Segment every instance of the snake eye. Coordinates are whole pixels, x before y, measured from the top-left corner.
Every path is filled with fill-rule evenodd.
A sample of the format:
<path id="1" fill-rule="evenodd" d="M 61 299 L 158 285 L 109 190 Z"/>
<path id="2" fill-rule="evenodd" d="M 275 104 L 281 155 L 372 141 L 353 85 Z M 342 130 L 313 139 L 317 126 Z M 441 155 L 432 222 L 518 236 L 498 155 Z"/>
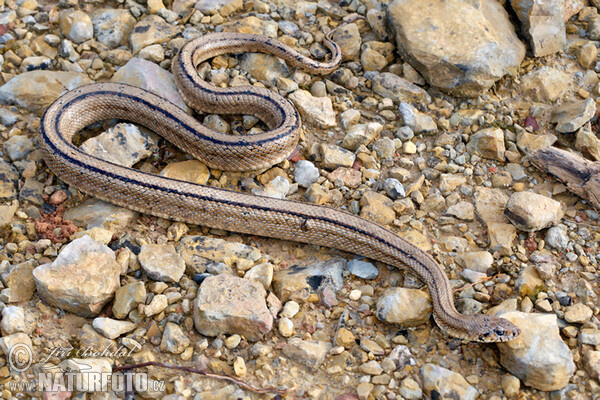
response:
<path id="1" fill-rule="evenodd" d="M 504 336 L 505 332 L 505 331 L 498 329 L 494 331 L 496 335 L 500 336 Z"/>

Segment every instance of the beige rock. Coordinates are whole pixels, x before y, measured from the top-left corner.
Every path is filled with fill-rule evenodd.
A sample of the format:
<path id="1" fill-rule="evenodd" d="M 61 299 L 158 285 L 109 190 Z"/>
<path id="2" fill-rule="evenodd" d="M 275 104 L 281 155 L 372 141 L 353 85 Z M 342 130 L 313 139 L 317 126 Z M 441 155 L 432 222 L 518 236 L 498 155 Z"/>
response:
<path id="1" fill-rule="evenodd" d="M 169 24 L 162 18 L 156 15 L 148 15 L 138 22 L 135 26 L 130 36 L 130 41 L 134 55 L 137 53 L 143 48 L 150 45 L 163 43 L 175 36 L 178 32 L 178 27 Z"/>
<path id="2" fill-rule="evenodd" d="M 168 164 L 160 173 L 161 176 L 185 181 L 201 185 L 206 185 L 210 175 L 208 168 L 202 162 L 195 160 L 189 160 Z"/>
<path id="3" fill-rule="evenodd" d="M 331 348 L 331 343 L 322 341 L 303 340 L 299 338 L 292 338 L 283 346 L 282 351 L 285 356 L 289 359 L 306 365 L 312 367 L 317 367 L 323 363 L 327 354 Z"/>
<path id="4" fill-rule="evenodd" d="M 577 131 L 575 146 L 580 151 L 588 154 L 592 156 L 592 158 L 599 162 L 600 158 L 600 139 L 591 131 L 584 126 Z"/>
<path id="5" fill-rule="evenodd" d="M 397 324 L 403 327 L 407 327 L 416 326 L 424 323 L 430 318 L 432 311 L 431 299 L 429 294 L 420 290 L 401 288 L 393 288 L 385 291 L 377 302 L 377 317 L 382 321 L 393 324 Z"/>
<path id="6" fill-rule="evenodd" d="M 499 314 L 497 315 L 508 320 L 514 324 L 521 330 L 521 334 L 515 339 L 511 341 L 497 344 L 500 351 L 500 362 L 509 372 L 519 378 L 526 385 L 545 391 L 559 390 L 565 387 L 568 383 L 575 370 L 572 353 L 560 336 L 555 314 L 530 314 L 514 311 Z"/>
<path id="7" fill-rule="evenodd" d="M 61 31 L 67 38 L 76 43 L 81 43 L 92 38 L 94 34 L 92 20 L 88 14 L 79 10 L 64 10 L 60 12 L 60 27 Z"/>
<path id="8" fill-rule="evenodd" d="M 558 140 L 557 136 L 550 133 L 546 134 L 538 134 L 530 133 L 526 131 L 520 131 L 517 137 L 517 147 L 525 154 L 529 154 L 540 149 L 545 148 L 550 146 Z"/>
<path id="9" fill-rule="evenodd" d="M 179 93 L 171 73 L 165 70 L 156 64 L 138 57 L 133 57 L 126 64 L 115 73 L 111 79 L 114 82 L 124 83 L 145 89 L 161 96 L 185 110 L 189 112 L 190 110 Z M 151 17 L 160 18 L 156 16 Z"/>
<path id="10" fill-rule="evenodd" d="M 273 38 L 277 38 L 278 26 L 276 22 L 272 21 L 263 20 L 254 16 L 250 16 L 245 18 L 227 23 L 221 24 L 223 32 L 233 32 L 257 34 L 265 35 Z"/>
<path id="11" fill-rule="evenodd" d="M 108 8 L 94 11 L 91 15 L 93 25 L 95 34 L 98 41 L 112 49 L 124 45 L 127 41 L 136 23 L 135 19 L 129 10 L 125 9 L 112 9 Z"/>
<path id="12" fill-rule="evenodd" d="M 376 75 L 372 80 L 372 88 L 375 93 L 383 97 L 391 98 L 394 101 L 398 103 L 403 102 L 418 102 L 429 103 L 431 102 L 431 98 L 427 92 L 421 88 L 409 81 L 394 74 L 387 72 Z"/>
<path id="13" fill-rule="evenodd" d="M 137 214 L 131 210 L 113 205 L 96 199 L 90 198 L 78 206 L 67 210 L 64 215 L 64 220 L 72 221 L 75 225 L 89 229 L 96 227 L 100 227 L 109 231 L 116 232 L 122 229 L 126 226 L 134 219 Z"/>
<path id="14" fill-rule="evenodd" d="M 496 1 L 486 0 L 467 1 L 461 0 L 426 0 L 417 2 L 400 0 L 395 0 L 388 7 L 388 21 L 395 32 L 399 53 L 413 65 L 432 86 L 460 96 L 478 96 L 506 73 L 515 73 L 525 55 L 525 47 L 519 40 L 505 10 Z M 456 21 L 460 21 L 461 29 L 457 29 Z M 422 24 L 425 19 L 427 24 Z"/>
<path id="15" fill-rule="evenodd" d="M 540 57 L 556 53 L 564 48 L 566 44 L 566 33 L 564 21 L 565 5 L 565 0 L 511 0 L 511 5 L 521 23 L 524 27 L 529 42 L 535 57 Z"/>
<path id="16" fill-rule="evenodd" d="M 512 255 L 512 246 L 517 236 L 517 232 L 514 225 L 505 223 L 488 223 L 488 233 L 490 240 L 490 249 L 493 251 L 499 251 L 500 254 L 506 256 Z"/>
<path id="17" fill-rule="evenodd" d="M 430 397 L 432 393 L 438 393 L 441 398 L 448 398 L 452 397 L 457 399 L 466 400 L 475 400 L 478 395 L 477 390 L 470 385 L 461 375 L 445 368 L 440 367 L 434 364 L 428 363 L 421 368 L 421 373 L 423 376 L 423 392 Z"/>
<path id="18" fill-rule="evenodd" d="M 587 43 L 579 49 L 577 56 L 578 61 L 581 66 L 586 69 L 592 69 L 595 65 L 598 54 L 598 50 L 594 43 L 590 42 Z"/>
<path id="19" fill-rule="evenodd" d="M 193 317 L 196 329 L 205 336 L 217 336 L 223 334 L 238 334 L 244 336 L 247 340 L 256 341 L 272 329 L 273 317 L 267 308 L 265 300 L 266 292 L 262 285 L 256 282 L 226 274 L 222 274 L 206 278 L 201 285 L 194 303 L 194 312 Z"/>
<path id="20" fill-rule="evenodd" d="M 558 224 L 564 214 L 561 203 L 547 197 L 531 192 L 524 191 L 513 193 L 506 205 L 505 215 L 518 229 L 529 232 L 537 231 Z"/>
<path id="21" fill-rule="evenodd" d="M 10 266 L 2 274 L 2 281 L 5 287 L 1 293 L 4 302 L 16 303 L 30 300 L 33 296 L 35 291 L 35 283 L 33 277 L 33 270 L 37 265 L 37 261 L 31 260 Z"/>
<path id="22" fill-rule="evenodd" d="M 151 155 L 158 147 L 158 137 L 155 135 L 145 130 L 141 130 L 136 125 L 129 123 L 119 123 L 101 134 L 85 141 L 79 148 L 88 154 L 99 158 L 122 166 L 131 167 L 139 161 Z"/>
<path id="23" fill-rule="evenodd" d="M 479 131 L 470 137 L 467 147 L 471 152 L 479 154 L 481 157 L 494 160 L 501 161 L 505 160 L 504 151 L 505 153 L 504 134 L 501 128 L 487 128 Z"/>
<path id="24" fill-rule="evenodd" d="M 355 154 L 347 150 L 335 145 L 326 143 L 321 143 L 320 147 L 322 159 L 322 167 L 328 169 L 332 170 L 339 167 L 352 167 L 356 158 Z"/>
<path id="25" fill-rule="evenodd" d="M 333 108 L 331 99 L 328 97 L 315 97 L 311 95 L 311 93 L 305 90 L 297 90 L 289 95 L 289 98 L 296 107 L 305 120 L 310 123 L 320 126 L 322 128 L 330 128 L 336 126 L 336 117 Z"/>
<path id="26" fill-rule="evenodd" d="M 384 226 L 392 223 L 395 217 L 395 213 L 392 207 L 393 201 L 388 197 L 375 192 L 366 192 L 360 201 L 362 208 L 360 213 L 361 217 L 365 218 Z"/>
<path id="27" fill-rule="evenodd" d="M 92 240 L 88 235 L 69 243 L 52 263 L 41 265 L 32 271 L 40 298 L 46 303 L 84 317 L 94 317 L 100 312 L 104 305 L 110 301 L 119 285 L 120 266 L 117 264 L 114 252 L 106 246 Z"/>
<path id="28" fill-rule="evenodd" d="M 115 318 L 119 319 L 123 319 L 139 304 L 145 302 L 146 298 L 146 290 L 143 282 L 137 281 L 123 286 L 116 291 L 115 296 L 115 300 L 112 307 L 112 311 Z"/>
<path id="29" fill-rule="evenodd" d="M 243 6 L 243 0 L 200 0 L 196 2 L 196 3 L 194 8 L 200 11 L 205 14 L 219 14 L 226 17 L 241 9 Z"/>
<path id="30" fill-rule="evenodd" d="M 357 59 L 360 53 L 361 45 L 361 36 L 358 27 L 355 23 L 350 23 L 340 28 L 334 33 L 332 38 L 340 47 L 342 51 L 342 61 L 348 61 Z"/>
<path id="31" fill-rule="evenodd" d="M 30 71 L 18 75 L 0 87 L 0 103 L 3 104 L 15 105 L 41 115 L 48 106 L 61 95 L 67 91 L 72 90 L 81 85 L 92 83 L 86 74 L 74 72 L 54 71 Z"/>
<path id="32" fill-rule="evenodd" d="M 366 124 L 357 124 L 350 127 L 345 135 L 341 145 L 348 150 L 355 151 L 360 145 L 367 145 L 377 138 L 383 129 L 383 125 L 376 122 L 371 122 Z"/>
<path id="33" fill-rule="evenodd" d="M 556 130 L 562 133 L 568 133 L 576 131 L 595 116 L 597 107 L 595 100 L 591 97 L 587 99 L 575 101 L 564 104 L 558 107 L 553 111 L 552 122 L 557 123 Z"/>
<path id="34" fill-rule="evenodd" d="M 572 83 L 572 76 L 566 72 L 562 70 L 548 66 L 544 66 L 528 73 L 521 78 L 520 90 L 522 90 L 525 95 L 529 96 L 536 101 L 543 102 L 552 102 L 556 100 L 566 92 Z"/>

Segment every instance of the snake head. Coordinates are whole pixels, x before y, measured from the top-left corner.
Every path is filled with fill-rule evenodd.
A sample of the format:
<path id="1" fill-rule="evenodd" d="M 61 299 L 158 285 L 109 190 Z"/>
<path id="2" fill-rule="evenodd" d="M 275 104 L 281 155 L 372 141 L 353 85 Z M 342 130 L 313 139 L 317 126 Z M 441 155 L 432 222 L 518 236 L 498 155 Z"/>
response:
<path id="1" fill-rule="evenodd" d="M 482 332 L 479 336 L 476 341 L 485 343 L 492 342 L 504 342 L 514 340 L 521 332 L 519 328 L 506 319 L 490 316 L 485 316 L 482 328 Z"/>

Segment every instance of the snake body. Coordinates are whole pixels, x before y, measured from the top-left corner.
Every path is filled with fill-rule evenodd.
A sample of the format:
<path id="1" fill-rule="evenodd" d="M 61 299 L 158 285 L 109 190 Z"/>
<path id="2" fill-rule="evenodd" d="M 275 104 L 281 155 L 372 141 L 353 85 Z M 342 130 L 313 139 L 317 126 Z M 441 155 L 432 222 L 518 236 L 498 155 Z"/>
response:
<path id="1" fill-rule="evenodd" d="M 332 52 L 331 62 L 317 62 L 276 40 L 260 35 L 233 33 L 218 33 L 204 36 L 187 43 L 172 64 L 173 75 L 183 98 L 192 108 L 211 113 L 251 114 L 262 120 L 270 128 L 268 132 L 240 137 L 221 134 L 205 127 L 194 118 L 164 98 L 143 89 L 119 83 L 98 83 L 80 87 L 66 93 L 49 106 L 43 115 L 40 127 L 46 163 L 53 172 L 65 182 L 94 197 L 144 213 L 172 220 L 243 233 L 326 246 L 357 254 L 398 267 L 407 267 L 426 283 L 433 302 L 433 314 L 437 324 L 451 336 L 473 341 L 492 342 L 511 340 L 519 334 L 519 329 L 504 319 L 486 315 L 462 315 L 455 309 L 450 283 L 443 269 L 431 256 L 392 232 L 372 222 L 340 210 L 299 202 L 256 196 L 163 177 L 108 162 L 85 153 L 72 144 L 73 136 L 91 123 L 114 118 L 135 122 L 151 129 L 212 168 L 223 170 L 251 170 L 264 169 L 285 159 L 296 146 L 301 121 L 297 111 L 288 100 L 269 90 L 257 87 L 218 88 L 202 80 L 195 69 L 203 61 L 220 54 L 255 51 L 273 54 L 308 72 L 322 74 L 335 70 L 341 62 L 341 51 L 328 34 L 323 42 Z"/>

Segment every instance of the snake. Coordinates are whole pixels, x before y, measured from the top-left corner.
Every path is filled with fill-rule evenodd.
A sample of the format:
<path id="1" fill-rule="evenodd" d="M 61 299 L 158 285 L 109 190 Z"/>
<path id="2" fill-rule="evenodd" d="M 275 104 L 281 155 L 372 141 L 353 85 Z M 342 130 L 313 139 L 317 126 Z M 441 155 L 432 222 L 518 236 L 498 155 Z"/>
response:
<path id="1" fill-rule="evenodd" d="M 202 79 L 197 69 L 200 64 L 221 54 L 257 52 L 271 54 L 308 73 L 323 75 L 335 71 L 342 62 L 342 50 L 332 37 L 334 29 L 323 37 L 323 44 L 332 52 L 328 61 L 316 61 L 291 47 L 271 37 L 248 33 L 222 32 L 207 34 L 187 42 L 172 60 L 171 69 L 179 93 L 190 107 L 204 113 L 251 115 L 261 120 L 269 130 L 260 133 L 237 136 L 217 132 L 206 127 L 186 111 L 159 95 L 141 88 L 121 83 L 102 82 L 81 86 L 64 93 L 46 109 L 40 122 L 41 145 L 46 164 L 52 172 L 64 182 L 93 197 L 136 211 L 165 219 L 229 231 L 311 244 L 337 249 L 411 271 L 426 284 L 432 301 L 432 313 L 438 326 L 450 336 L 468 341 L 485 342 L 504 342 L 516 338 L 521 331 L 507 319 L 487 314 L 464 315 L 458 312 L 453 302 L 453 291 L 445 271 L 432 256 L 390 230 L 362 217 L 339 209 L 296 201 L 267 197 L 174 179 L 112 163 L 84 152 L 73 143 L 73 137 L 90 124 L 109 119 L 126 120 L 147 127 L 212 169 L 223 171 L 258 171 L 267 169 L 287 159 L 297 146 L 301 124 L 300 114 L 289 100 L 272 90 L 258 86 L 217 87 Z"/>

